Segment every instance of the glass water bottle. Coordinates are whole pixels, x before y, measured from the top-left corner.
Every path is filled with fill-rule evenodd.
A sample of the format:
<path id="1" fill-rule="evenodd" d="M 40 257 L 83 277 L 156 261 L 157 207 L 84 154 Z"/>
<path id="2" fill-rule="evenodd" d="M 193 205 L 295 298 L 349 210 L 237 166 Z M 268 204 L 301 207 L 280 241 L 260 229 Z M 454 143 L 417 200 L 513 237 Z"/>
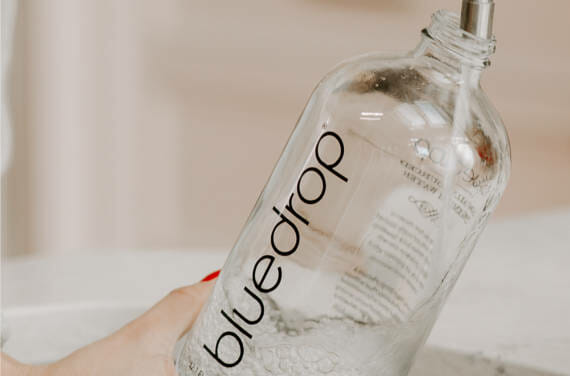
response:
<path id="1" fill-rule="evenodd" d="M 186 336 L 177 363 L 179 375 L 206 376 L 316 375 L 351 376 L 406 375 L 419 346 L 424 342 L 443 303 L 449 293 L 506 186 L 510 165 L 509 141 L 501 120 L 478 82 L 495 48 L 494 38 L 462 30 L 458 16 L 438 10 L 415 50 L 403 56 L 369 54 L 341 63 L 318 84 L 223 269 L 211 297 L 190 333 Z"/>

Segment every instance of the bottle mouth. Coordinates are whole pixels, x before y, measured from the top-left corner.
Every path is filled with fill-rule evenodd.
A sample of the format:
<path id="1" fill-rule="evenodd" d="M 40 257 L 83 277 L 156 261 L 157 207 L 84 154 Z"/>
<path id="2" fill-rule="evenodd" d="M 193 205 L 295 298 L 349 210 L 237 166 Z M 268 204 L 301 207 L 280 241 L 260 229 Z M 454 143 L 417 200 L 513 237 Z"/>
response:
<path id="1" fill-rule="evenodd" d="M 481 38 L 464 30 L 460 27 L 460 20 L 458 15 L 452 12 L 444 10 L 440 10 L 432 15 L 432 21 L 429 27 L 423 30 L 423 33 L 433 40 L 437 44 L 445 48 L 460 58 L 482 63 L 486 67 L 489 63 L 489 57 L 496 51 L 496 41 L 493 35 L 490 39 Z"/>

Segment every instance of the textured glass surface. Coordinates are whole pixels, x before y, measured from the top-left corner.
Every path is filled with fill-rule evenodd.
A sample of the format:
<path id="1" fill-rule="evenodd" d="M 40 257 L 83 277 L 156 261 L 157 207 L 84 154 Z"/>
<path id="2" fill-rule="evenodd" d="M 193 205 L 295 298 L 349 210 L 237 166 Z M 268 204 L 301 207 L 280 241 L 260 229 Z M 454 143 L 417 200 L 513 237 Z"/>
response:
<path id="1" fill-rule="evenodd" d="M 185 341 L 177 363 L 180 375 L 356 375 L 406 375 L 416 352 L 427 336 L 442 305 L 505 188 L 510 166 L 509 142 L 501 121 L 479 85 L 479 77 L 494 49 L 494 42 L 475 38 L 459 30 L 456 15 L 438 11 L 416 50 L 404 56 L 366 55 L 341 64 L 318 84 L 225 266 L 210 301 Z"/>

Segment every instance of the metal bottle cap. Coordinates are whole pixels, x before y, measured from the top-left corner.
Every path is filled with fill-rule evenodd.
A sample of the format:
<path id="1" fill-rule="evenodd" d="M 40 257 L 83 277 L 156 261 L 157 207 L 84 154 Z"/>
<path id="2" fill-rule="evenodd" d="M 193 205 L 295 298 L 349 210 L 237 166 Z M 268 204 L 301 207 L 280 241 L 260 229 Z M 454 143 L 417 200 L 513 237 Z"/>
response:
<path id="1" fill-rule="evenodd" d="M 474 35 L 484 39 L 491 39 L 493 34 L 492 35 L 493 17 L 495 4 L 493 0 L 463 0 L 461 16 L 461 28 L 466 31 Z"/>

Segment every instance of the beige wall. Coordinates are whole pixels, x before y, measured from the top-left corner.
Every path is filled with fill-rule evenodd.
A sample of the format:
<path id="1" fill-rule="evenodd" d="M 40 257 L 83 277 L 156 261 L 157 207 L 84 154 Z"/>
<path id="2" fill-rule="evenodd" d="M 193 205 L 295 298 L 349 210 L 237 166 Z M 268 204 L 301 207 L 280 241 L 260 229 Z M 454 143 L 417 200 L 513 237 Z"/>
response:
<path id="1" fill-rule="evenodd" d="M 258 195 L 315 83 L 338 61 L 371 50 L 404 51 L 416 46 L 421 28 L 429 23 L 429 15 L 439 7 L 457 10 L 461 1 L 380 0 L 198 1 L 82 0 L 22 0 L 17 14 L 9 90 L 13 124 L 13 162 L 3 181 L 5 242 L 9 254 L 63 252 L 90 249 L 152 249 L 231 245 Z M 567 29 L 570 1 L 498 0 L 495 31 L 500 44 L 483 84 L 502 114 L 510 132 L 513 152 L 513 178 L 497 215 L 512 215 L 569 205 L 570 119 L 570 46 Z"/>

